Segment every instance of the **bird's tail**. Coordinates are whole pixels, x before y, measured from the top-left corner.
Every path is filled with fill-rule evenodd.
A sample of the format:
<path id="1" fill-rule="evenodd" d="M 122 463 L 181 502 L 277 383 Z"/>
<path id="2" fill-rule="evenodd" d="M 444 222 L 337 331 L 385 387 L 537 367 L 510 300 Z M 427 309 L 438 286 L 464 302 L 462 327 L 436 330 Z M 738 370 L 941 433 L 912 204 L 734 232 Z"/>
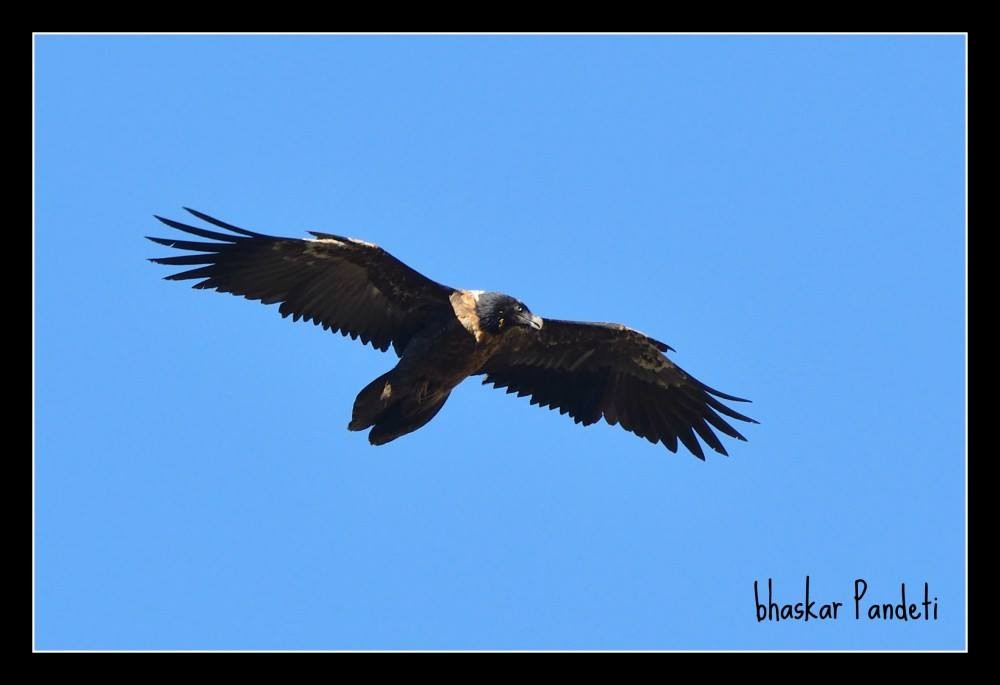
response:
<path id="1" fill-rule="evenodd" d="M 373 427 L 369 435 L 369 442 L 374 445 L 381 445 L 418 429 L 430 421 L 439 412 L 451 393 L 446 393 L 439 397 L 423 397 L 420 390 L 401 386 L 394 387 L 394 378 L 391 371 L 380 376 L 366 386 L 358 395 L 354 404 L 349 430 L 358 431 Z"/>
<path id="2" fill-rule="evenodd" d="M 369 442 L 374 445 L 381 445 L 389 442 L 401 436 L 417 430 L 430 421 L 440 410 L 451 393 L 447 393 L 439 398 L 418 403 L 414 397 L 395 403 L 379 416 L 373 428 L 369 434 Z"/>
<path id="3" fill-rule="evenodd" d="M 364 430 L 374 425 L 377 421 L 379 416 L 399 398 L 394 395 L 392 384 L 392 370 L 374 379 L 357 395 L 352 412 L 352 419 L 348 426 L 348 430 L 355 431 Z"/>

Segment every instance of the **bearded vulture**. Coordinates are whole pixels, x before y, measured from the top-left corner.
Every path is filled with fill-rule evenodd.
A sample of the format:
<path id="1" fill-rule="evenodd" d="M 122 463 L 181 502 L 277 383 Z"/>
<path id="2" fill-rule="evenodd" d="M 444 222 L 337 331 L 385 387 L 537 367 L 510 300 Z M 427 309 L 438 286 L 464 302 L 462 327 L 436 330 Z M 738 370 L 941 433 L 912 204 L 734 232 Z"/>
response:
<path id="1" fill-rule="evenodd" d="M 204 240 L 149 237 L 153 242 L 190 253 L 150 260 L 158 264 L 191 268 L 165 276 L 169 280 L 195 280 L 194 288 L 211 289 L 277 305 L 282 316 L 303 319 L 386 352 L 391 346 L 399 360 L 395 367 L 372 381 L 356 397 L 348 430 L 369 430 L 369 443 L 379 446 L 421 428 L 439 412 L 454 387 L 470 376 L 482 376 L 484 383 L 570 416 L 577 424 L 590 425 L 602 419 L 676 453 L 679 442 L 701 460 L 705 456 L 698 438 L 721 455 L 728 455 L 715 430 L 737 440 L 746 440 L 725 418 L 758 423 L 722 403 L 748 401 L 713 389 L 687 373 L 665 356 L 672 348 L 625 325 L 542 319 L 516 298 L 501 293 L 451 288 L 425 277 L 378 246 L 361 240 L 313 231 L 311 239 L 274 237 L 237 227 L 185 207 L 194 216 L 220 230 L 211 230 L 156 216 L 165 225 Z"/>

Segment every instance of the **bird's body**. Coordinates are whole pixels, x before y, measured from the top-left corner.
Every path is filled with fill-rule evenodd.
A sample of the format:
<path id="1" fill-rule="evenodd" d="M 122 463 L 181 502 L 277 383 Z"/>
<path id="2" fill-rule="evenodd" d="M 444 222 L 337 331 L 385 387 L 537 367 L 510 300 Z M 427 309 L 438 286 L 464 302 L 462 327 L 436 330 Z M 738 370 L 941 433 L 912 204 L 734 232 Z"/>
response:
<path id="1" fill-rule="evenodd" d="M 363 430 L 375 425 L 370 438 L 372 444 L 382 444 L 423 426 L 440 410 L 453 388 L 481 368 L 499 348 L 503 337 L 478 329 L 474 308 L 480 293 L 472 291 L 457 291 L 450 296 L 453 312 L 430 322 L 409 340 L 402 352 L 401 359 L 393 370 L 381 376 L 359 393 L 354 405 L 349 430 Z"/>
<path id="2" fill-rule="evenodd" d="M 167 265 L 196 265 L 191 269 L 166 277 L 172 280 L 198 279 L 195 288 L 213 288 L 270 304 L 279 302 L 281 315 L 303 318 L 386 351 L 391 346 L 399 358 L 397 365 L 364 388 L 355 399 L 349 430 L 368 430 L 371 444 L 381 445 L 420 428 L 437 415 L 453 388 L 469 376 L 484 375 L 483 381 L 569 414 L 578 424 L 590 425 L 601 418 L 676 452 L 678 441 L 700 458 L 705 458 L 695 434 L 719 453 L 727 453 L 712 428 L 737 439 L 746 440 L 718 414 L 754 423 L 718 400 L 746 401 L 711 389 L 687 374 L 665 356 L 670 347 L 624 325 L 544 320 L 531 313 L 523 303 L 505 294 L 450 288 L 428 279 L 372 243 L 320 232 L 308 240 L 271 237 L 236 227 L 192 210 L 188 211 L 228 233 L 204 229 L 157 217 L 167 225 L 214 242 L 150 238 L 154 242 L 194 253 L 151 260 Z"/>

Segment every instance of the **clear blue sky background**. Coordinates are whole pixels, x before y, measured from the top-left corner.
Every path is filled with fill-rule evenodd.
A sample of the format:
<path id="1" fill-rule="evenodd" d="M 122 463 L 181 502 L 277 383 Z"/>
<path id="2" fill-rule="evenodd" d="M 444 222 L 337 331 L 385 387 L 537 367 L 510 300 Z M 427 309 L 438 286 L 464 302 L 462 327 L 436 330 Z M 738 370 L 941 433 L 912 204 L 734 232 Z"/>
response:
<path id="1" fill-rule="evenodd" d="M 35 619 L 38 648 L 678 648 L 961 648 L 964 644 L 964 41 L 962 37 L 41 37 L 36 39 Z M 471 380 L 462 386 L 428 427 L 379 449 L 346 428 L 355 393 L 396 359 L 308 324 L 282 320 L 274 308 L 160 279 L 170 270 L 144 260 L 172 252 L 142 238 L 171 233 L 152 214 L 184 219 L 183 204 L 259 231 L 298 237 L 310 229 L 363 236 L 444 284 L 512 292 L 542 316 L 625 322 L 673 345 L 672 358 L 710 386 L 753 399 L 747 443 L 727 441 L 732 457 L 676 455 L 603 423 L 587 428 Z M 850 596 L 859 576 L 870 583 L 869 599 L 898 602 L 901 581 L 915 597 L 927 581 L 940 606 L 937 622 L 855 622 Z M 816 600 L 845 602 L 850 611 L 837 622 L 756 622 L 752 582 L 773 577 L 781 602 L 801 602 L 807 574 Z"/>

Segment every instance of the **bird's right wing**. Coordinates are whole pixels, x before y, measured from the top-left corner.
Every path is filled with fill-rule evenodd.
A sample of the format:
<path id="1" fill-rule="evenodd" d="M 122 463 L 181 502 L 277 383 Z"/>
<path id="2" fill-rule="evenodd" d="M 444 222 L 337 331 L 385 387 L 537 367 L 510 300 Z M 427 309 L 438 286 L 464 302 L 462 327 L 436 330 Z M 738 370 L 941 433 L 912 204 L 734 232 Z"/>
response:
<path id="1" fill-rule="evenodd" d="M 722 416 L 753 423 L 757 422 L 725 405 L 717 398 L 741 402 L 746 400 L 717 391 L 695 379 L 665 356 L 670 347 L 622 324 L 594 323 L 545 319 L 541 330 L 518 329 L 507 334 L 497 353 L 477 373 L 487 376 L 482 382 L 521 396 L 531 395 L 531 403 L 568 413 L 578 423 L 589 426 L 602 418 L 654 443 L 661 442 L 671 451 L 677 451 L 678 441 L 696 456 L 705 459 L 696 435 L 718 453 L 728 454 L 714 430 L 739 440 L 746 440 Z"/>
<path id="2" fill-rule="evenodd" d="M 195 254 L 151 259 L 158 264 L 196 267 L 165 277 L 169 280 L 199 280 L 193 287 L 213 289 L 269 304 L 280 303 L 279 311 L 282 315 L 313 322 L 384 351 L 392 344 L 399 355 L 413 334 L 430 320 L 451 312 L 449 297 L 453 289 L 428 279 L 376 245 L 331 234 L 311 232 L 315 239 L 295 239 L 270 236 L 239 228 L 188 208 L 194 216 L 228 232 L 208 230 L 157 216 L 165 225 L 214 242 L 206 242 L 149 237 L 156 243 Z"/>

